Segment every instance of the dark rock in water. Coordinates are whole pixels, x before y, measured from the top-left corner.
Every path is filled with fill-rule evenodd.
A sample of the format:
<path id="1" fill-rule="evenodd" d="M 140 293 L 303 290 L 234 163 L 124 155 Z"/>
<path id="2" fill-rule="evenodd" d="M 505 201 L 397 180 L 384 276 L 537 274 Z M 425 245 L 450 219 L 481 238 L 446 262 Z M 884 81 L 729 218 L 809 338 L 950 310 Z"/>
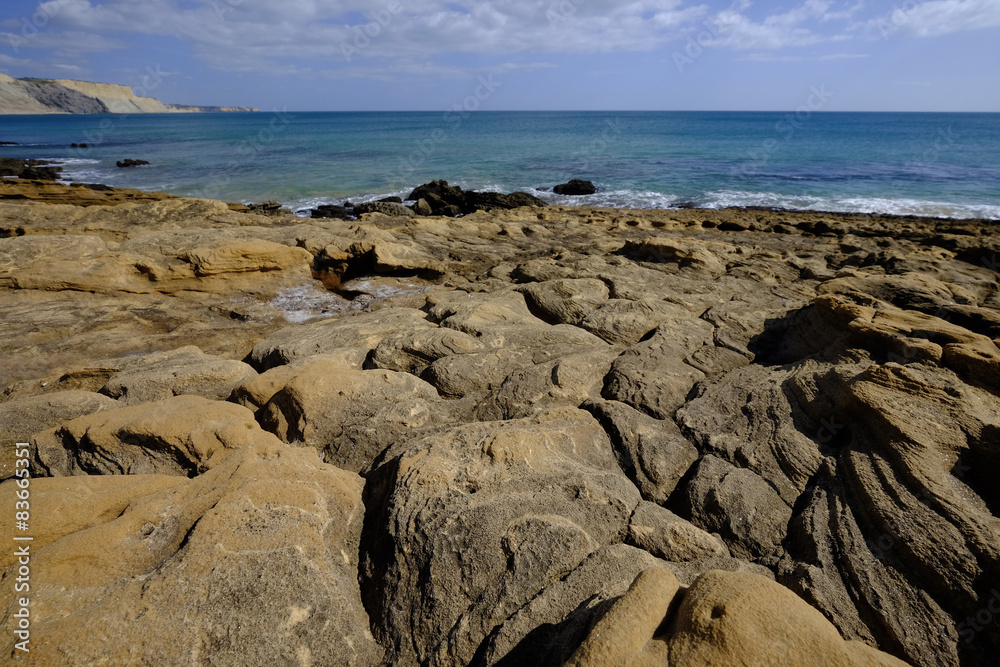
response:
<path id="1" fill-rule="evenodd" d="M 401 204 L 403 203 L 403 199 L 399 197 L 395 196 L 391 196 L 389 197 L 383 198 L 376 201 L 383 203 L 394 203 Z"/>
<path id="2" fill-rule="evenodd" d="M 463 194 L 461 208 L 463 213 L 471 213 L 478 210 L 487 211 L 501 209 L 512 209 L 524 206 L 548 206 L 545 202 L 527 193 L 517 192 L 508 195 L 492 192 L 482 192 L 468 191 Z"/>
<path id="3" fill-rule="evenodd" d="M 0 141 L 0 146 L 14 146 L 19 145 L 15 142 L 10 142 Z"/>
<path id="4" fill-rule="evenodd" d="M 422 198 L 427 199 L 428 203 L 434 208 L 434 198 L 443 201 L 443 205 L 452 205 L 461 206 L 463 192 L 461 188 L 448 185 L 447 181 L 437 180 L 430 183 L 422 185 L 413 190 L 406 199 L 411 200 L 418 200 Z"/>
<path id="5" fill-rule="evenodd" d="M 40 180 L 53 181 L 58 179 L 62 170 L 62 167 L 27 167 L 22 173 L 20 177 L 23 179 L 34 180 Z"/>
<path id="6" fill-rule="evenodd" d="M 694 202 L 687 201 L 683 201 L 672 204 L 672 208 L 685 210 L 698 208 L 698 205 Z"/>
<path id="7" fill-rule="evenodd" d="M 311 218 L 320 218 L 341 219 L 346 220 L 353 217 L 353 212 L 344 207 L 335 205 L 323 205 L 311 210 Z"/>
<path id="8" fill-rule="evenodd" d="M 557 194 L 578 196 L 583 195 L 589 195 L 597 192 L 597 188 L 592 182 L 576 179 L 572 179 L 564 184 L 558 185 L 553 188 L 553 192 Z"/>
<path id="9" fill-rule="evenodd" d="M 118 168 L 129 168 L 141 166 L 151 164 L 147 161 L 143 160 L 128 159 L 124 159 L 126 160 L 118 161 L 116 164 Z"/>
<path id="10" fill-rule="evenodd" d="M 415 214 L 411 210 L 400 203 L 396 203 L 377 201 L 358 204 L 354 209 L 354 214 L 358 216 L 367 213 L 380 213 L 386 215 L 400 217 L 411 217 Z"/>
<path id="11" fill-rule="evenodd" d="M 71 146 L 73 148 L 89 148 L 89 144 L 87 143 L 72 143 Z"/>
<path id="12" fill-rule="evenodd" d="M 251 204 L 247 204 L 248 212 L 262 215 L 277 216 L 289 212 L 287 209 L 283 209 L 280 203 L 273 201 L 266 201 L 264 202 Z"/>
<path id="13" fill-rule="evenodd" d="M 57 180 L 62 171 L 62 167 L 54 166 L 44 166 L 52 163 L 42 160 L 11 158 L 0 158 L 0 177 L 16 177 L 28 180 Z"/>

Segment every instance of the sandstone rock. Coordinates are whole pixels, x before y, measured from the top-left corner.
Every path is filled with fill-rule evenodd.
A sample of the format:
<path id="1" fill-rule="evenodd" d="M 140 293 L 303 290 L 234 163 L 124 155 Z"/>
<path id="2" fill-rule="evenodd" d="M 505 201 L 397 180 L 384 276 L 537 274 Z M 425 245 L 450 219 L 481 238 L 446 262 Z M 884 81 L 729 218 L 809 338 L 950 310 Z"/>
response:
<path id="1" fill-rule="evenodd" d="M 706 573 L 688 589 L 680 606 L 669 647 L 669 664 L 706 665 L 728 664 L 737 661 L 750 665 L 814 665 L 903 667 L 906 663 L 859 642 L 843 640 L 832 625 L 818 612 L 785 588 L 765 578 L 750 574 L 716 572 Z"/>
<path id="2" fill-rule="evenodd" d="M 649 569 L 639 575 L 625 594 L 599 621 L 567 665 L 720 665 L 724 664 L 761 665 L 804 665 L 854 666 L 871 665 L 902 667 L 905 663 L 858 642 L 845 642 L 826 619 L 782 586 L 753 574 L 713 571 L 701 576 L 686 592 L 680 592 L 677 580 L 666 569 Z M 683 598 L 679 606 L 671 608 L 676 598 Z"/>
<path id="3" fill-rule="evenodd" d="M 620 348 L 602 345 L 586 351 L 563 356 L 556 360 L 512 372 L 504 381 L 492 397 L 481 404 L 475 414 L 484 421 L 516 418 L 527 416 L 538 410 L 557 405 L 579 406 L 589 399 L 599 397 L 606 376 L 613 362 L 621 353 Z"/>
<path id="4" fill-rule="evenodd" d="M 737 254 L 737 249 L 732 245 L 716 242 L 701 242 L 685 241 L 660 237 L 651 237 L 638 242 L 627 242 L 621 251 L 623 255 L 637 260 L 672 265 L 678 270 L 704 274 L 713 278 L 725 275 L 727 260 Z"/>
<path id="5" fill-rule="evenodd" d="M 205 249 L 195 249 L 184 254 L 182 258 L 191 264 L 196 275 L 200 277 L 224 274 L 277 271 L 311 264 L 312 256 L 305 250 L 266 241 L 256 240 L 236 243 Z"/>
<path id="6" fill-rule="evenodd" d="M 787 529 L 793 511 L 763 479 L 746 469 L 737 468 L 714 456 L 706 455 L 697 465 L 687 487 L 687 506 L 694 524 L 709 531 L 720 533 L 734 556 L 751 560 L 771 555 L 778 547 Z"/>
<path id="7" fill-rule="evenodd" d="M 286 365 L 278 366 L 258 375 L 254 375 L 233 389 L 227 400 L 247 408 L 255 412 L 263 406 L 301 372 L 304 366 L 314 363 L 321 363 L 351 371 L 361 371 L 369 352 L 360 348 L 346 348 L 337 350 L 329 354 L 315 355 L 298 359 Z"/>
<path id="8" fill-rule="evenodd" d="M 35 439 L 35 463 L 47 474 L 53 476 L 82 475 L 120 475 L 163 474 L 191 476 L 212 468 L 236 449 L 280 444 L 274 436 L 261 430 L 253 418 L 253 413 L 240 406 L 193 396 L 179 396 L 161 401 L 101 412 L 69 421 L 61 426 L 38 434 Z"/>
<path id="9" fill-rule="evenodd" d="M 82 391 L 63 391 L 46 395 L 20 397 L 0 403 L 0 442 L 7 443 L 0 452 L 0 482 L 7 479 L 14 474 L 15 450 L 12 444 L 29 442 L 35 434 L 75 418 L 117 408 L 118 404 L 110 398 L 92 392 Z"/>
<path id="10" fill-rule="evenodd" d="M 382 340 L 374 350 L 371 361 L 376 368 L 410 373 L 419 376 L 432 364 L 437 360 L 455 355 L 467 355 L 485 351 L 485 345 L 478 339 L 459 331 L 443 327 L 441 328 L 402 332 Z"/>
<path id="11" fill-rule="evenodd" d="M 673 421 L 654 419 L 620 402 L 599 400 L 586 403 L 583 407 L 595 415 L 608 433 L 621 469 L 637 487 L 644 498 L 660 504 L 667 503 L 678 483 L 698 457 L 698 450 L 682 434 Z"/>
<path id="12" fill-rule="evenodd" d="M 347 370 L 339 360 L 315 360 L 301 366 L 282 388 L 258 411 L 257 418 L 264 429 L 274 433 L 285 442 L 299 444 L 319 450 L 325 461 L 344 469 L 359 472 L 367 467 L 382 451 L 408 433 L 434 422 L 443 413 L 436 406 L 440 399 L 432 386 L 408 374 L 382 370 L 358 371 Z"/>
<path id="13" fill-rule="evenodd" d="M 33 515 L 31 557 L 32 570 L 46 574 L 31 581 L 31 664 L 78 665 L 210 661 L 220 665 L 287 664 L 375 665 L 383 652 L 371 637 L 357 582 L 357 554 L 363 514 L 360 477 L 323 464 L 308 452 L 274 443 L 237 453 L 198 478 L 151 476 L 102 476 L 33 480 L 32 500 L 45 509 Z M 0 556 L 0 567 L 8 578 L 18 565 L 11 549 Z M 0 487 L 4 502 L 13 503 L 13 483 Z M 2 650 L 9 655 L 14 651 L 12 634 L 6 634 Z M 6 599 L 4 615 L 13 615 L 15 602 Z"/>
<path id="14" fill-rule="evenodd" d="M 386 658 L 395 663 L 468 664 L 493 629 L 579 565 L 595 550 L 621 540 L 621 530 L 640 498 L 634 487 L 618 472 L 604 433 L 588 413 L 565 407 L 535 419 L 465 425 L 392 447 L 368 476 L 366 530 L 362 543 L 362 590 L 378 639 L 391 648 Z"/>
<path id="15" fill-rule="evenodd" d="M 667 321 L 673 331 L 684 332 L 686 336 L 698 335 L 705 336 L 710 335 L 711 327 L 708 323 L 691 316 L 689 312 L 684 309 L 660 300 L 646 299 L 639 300 L 611 299 L 585 316 L 579 324 L 585 329 L 614 344 L 627 345 L 634 345 Z"/>
<path id="16" fill-rule="evenodd" d="M 593 623 L 625 592 L 638 574 L 649 568 L 661 568 L 665 565 L 644 551 L 622 544 L 618 544 L 598 549 L 567 576 L 543 589 L 539 595 L 495 629 L 481 651 L 482 660 L 477 664 L 488 665 L 529 664 L 542 666 L 561 667 L 585 639 Z"/>
<path id="17" fill-rule="evenodd" d="M 227 360 L 204 354 L 198 347 L 190 346 L 169 352 L 151 355 L 126 363 L 119 372 L 112 376 L 100 391 L 104 394 L 119 400 L 122 405 L 131 405 L 160 400 L 179 395 L 196 395 L 221 401 L 229 396 L 235 387 L 258 375 L 250 366 L 239 361 Z"/>
<path id="18" fill-rule="evenodd" d="M 613 365 L 606 382 L 604 397 L 625 403 L 659 419 L 672 420 L 674 411 L 686 402 L 688 395 L 696 383 L 705 377 L 703 373 L 686 362 L 687 350 L 664 331 L 626 351 Z"/>
<path id="19" fill-rule="evenodd" d="M 383 339 L 400 331 L 427 329 L 435 328 L 423 312 L 411 309 L 398 309 L 389 308 L 370 313 L 360 313 L 314 323 L 287 327 L 273 334 L 255 346 L 248 360 L 250 364 L 261 371 L 291 362 L 296 359 L 319 354 L 324 354 L 344 349 L 364 349 L 366 353 L 376 348 Z"/>
<path id="20" fill-rule="evenodd" d="M 584 318 L 607 301 L 609 293 L 606 283 L 595 279 L 578 279 L 549 281 L 530 285 L 523 290 L 530 306 L 544 315 L 547 320 L 556 323 L 579 325 Z"/>
<path id="21" fill-rule="evenodd" d="M 704 531 L 667 510 L 653 503 L 642 501 L 636 509 L 629 523 L 629 540 L 631 544 L 667 561 L 687 562 L 714 556 L 729 556 L 729 550 L 721 539 Z"/>

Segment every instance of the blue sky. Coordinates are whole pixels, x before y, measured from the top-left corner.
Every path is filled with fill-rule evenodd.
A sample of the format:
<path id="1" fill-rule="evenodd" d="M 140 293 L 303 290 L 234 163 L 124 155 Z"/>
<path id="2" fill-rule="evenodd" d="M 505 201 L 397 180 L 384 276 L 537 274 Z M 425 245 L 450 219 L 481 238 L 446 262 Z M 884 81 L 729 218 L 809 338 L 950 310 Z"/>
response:
<path id="1" fill-rule="evenodd" d="M 0 11 L 0 71 L 16 77 L 70 78 L 125 84 L 166 102 L 209 105 L 238 105 L 291 110 L 439 110 L 461 105 L 486 109 L 786 110 L 809 104 L 826 111 L 1000 111 L 1000 0 L 814 0 L 638 1 L 584 0 L 374 0 L 52 0 L 48 2 L 5 0 Z"/>

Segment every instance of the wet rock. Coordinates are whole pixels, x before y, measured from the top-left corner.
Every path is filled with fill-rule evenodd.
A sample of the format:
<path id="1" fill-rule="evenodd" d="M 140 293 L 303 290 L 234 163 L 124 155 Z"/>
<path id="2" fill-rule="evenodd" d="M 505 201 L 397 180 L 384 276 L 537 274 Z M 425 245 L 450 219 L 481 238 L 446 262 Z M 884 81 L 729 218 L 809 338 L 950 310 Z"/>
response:
<path id="1" fill-rule="evenodd" d="M 150 163 L 144 160 L 130 159 L 125 159 L 116 162 L 116 166 L 119 168 L 132 168 L 140 166 L 149 165 Z"/>
<path id="2" fill-rule="evenodd" d="M 552 191 L 557 194 L 579 196 L 593 194 L 597 192 L 597 188 L 592 182 L 578 179 L 572 179 L 566 183 L 554 186 Z"/>

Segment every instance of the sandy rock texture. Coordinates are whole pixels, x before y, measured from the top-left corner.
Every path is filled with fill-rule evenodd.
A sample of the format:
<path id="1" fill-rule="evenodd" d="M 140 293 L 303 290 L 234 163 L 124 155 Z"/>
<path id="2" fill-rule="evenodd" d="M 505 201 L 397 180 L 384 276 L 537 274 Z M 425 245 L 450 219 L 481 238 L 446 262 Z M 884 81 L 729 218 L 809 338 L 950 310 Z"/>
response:
<path id="1" fill-rule="evenodd" d="M 256 215 L 210 200 L 107 198 L 99 203 L 26 183 L 0 201 L 0 428 L 4 438 L 2 504 L 14 506 L 12 442 L 31 442 L 32 650 L 23 664 L 564 665 L 991 665 L 1000 648 L 1000 493 L 1000 295 L 997 228 L 986 222 L 745 210 L 640 211 L 549 206 L 480 211 L 458 218 L 403 215 L 378 206 L 355 221 Z M 0 555 L 6 630 L 13 629 L 15 559 Z M 4 632 L 4 654 L 16 654 L 11 632 Z"/>

